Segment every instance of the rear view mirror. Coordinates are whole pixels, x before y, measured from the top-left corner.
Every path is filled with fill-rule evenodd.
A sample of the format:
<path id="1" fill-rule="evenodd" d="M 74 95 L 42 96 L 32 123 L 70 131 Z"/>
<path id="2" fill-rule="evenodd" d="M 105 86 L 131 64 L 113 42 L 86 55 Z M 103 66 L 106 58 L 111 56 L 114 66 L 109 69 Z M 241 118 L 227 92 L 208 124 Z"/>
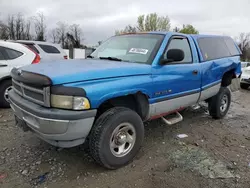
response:
<path id="1" fill-rule="evenodd" d="M 170 49 L 169 51 L 168 49 L 167 55 L 167 59 L 163 59 L 161 60 L 161 64 L 166 64 L 171 62 L 175 62 L 182 61 L 184 58 L 184 54 L 183 50 L 177 49 Z"/>

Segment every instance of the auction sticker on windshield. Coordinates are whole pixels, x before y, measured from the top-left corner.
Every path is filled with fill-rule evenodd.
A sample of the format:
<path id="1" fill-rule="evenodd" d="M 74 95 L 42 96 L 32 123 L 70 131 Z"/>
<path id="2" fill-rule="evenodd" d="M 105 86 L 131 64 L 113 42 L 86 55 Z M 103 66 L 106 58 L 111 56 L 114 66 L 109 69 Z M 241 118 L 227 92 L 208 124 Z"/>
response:
<path id="1" fill-rule="evenodd" d="M 146 55 L 148 52 L 148 50 L 147 49 L 137 48 L 131 48 L 129 51 L 129 53 L 134 53 Z"/>

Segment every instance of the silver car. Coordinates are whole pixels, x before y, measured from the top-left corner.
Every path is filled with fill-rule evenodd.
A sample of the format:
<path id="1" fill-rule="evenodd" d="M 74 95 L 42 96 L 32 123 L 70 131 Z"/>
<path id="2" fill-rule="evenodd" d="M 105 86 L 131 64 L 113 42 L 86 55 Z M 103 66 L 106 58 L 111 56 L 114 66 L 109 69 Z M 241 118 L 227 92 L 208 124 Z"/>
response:
<path id="1" fill-rule="evenodd" d="M 248 89 L 250 85 L 250 62 L 241 62 L 242 72 L 241 78 L 240 85 L 242 89 Z"/>

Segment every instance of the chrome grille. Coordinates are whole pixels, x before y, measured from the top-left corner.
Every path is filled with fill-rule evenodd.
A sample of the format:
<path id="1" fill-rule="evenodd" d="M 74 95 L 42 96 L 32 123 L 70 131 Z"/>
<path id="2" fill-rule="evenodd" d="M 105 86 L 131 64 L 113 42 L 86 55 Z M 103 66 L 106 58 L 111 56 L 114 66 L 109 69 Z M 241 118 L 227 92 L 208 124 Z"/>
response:
<path id="1" fill-rule="evenodd" d="M 43 87 L 39 88 L 39 87 L 30 86 L 21 82 L 17 81 L 13 79 L 12 80 L 13 89 L 16 90 L 14 91 L 26 99 L 35 103 L 39 104 L 43 106 L 50 107 L 50 87 Z"/>

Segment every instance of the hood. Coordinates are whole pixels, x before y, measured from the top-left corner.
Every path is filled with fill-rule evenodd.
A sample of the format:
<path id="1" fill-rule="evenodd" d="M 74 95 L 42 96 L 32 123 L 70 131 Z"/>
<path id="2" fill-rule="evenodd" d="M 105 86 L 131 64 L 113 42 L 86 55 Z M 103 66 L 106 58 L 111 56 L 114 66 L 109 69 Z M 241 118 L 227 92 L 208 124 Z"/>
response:
<path id="1" fill-rule="evenodd" d="M 64 60 L 44 63 L 34 64 L 22 67 L 22 70 L 39 74 L 44 75 L 50 78 L 53 83 L 53 85 L 74 82 L 91 80 L 107 78 L 127 76 L 151 74 L 151 66 L 146 64 L 124 62 L 104 60 L 85 59 L 80 60 Z"/>

